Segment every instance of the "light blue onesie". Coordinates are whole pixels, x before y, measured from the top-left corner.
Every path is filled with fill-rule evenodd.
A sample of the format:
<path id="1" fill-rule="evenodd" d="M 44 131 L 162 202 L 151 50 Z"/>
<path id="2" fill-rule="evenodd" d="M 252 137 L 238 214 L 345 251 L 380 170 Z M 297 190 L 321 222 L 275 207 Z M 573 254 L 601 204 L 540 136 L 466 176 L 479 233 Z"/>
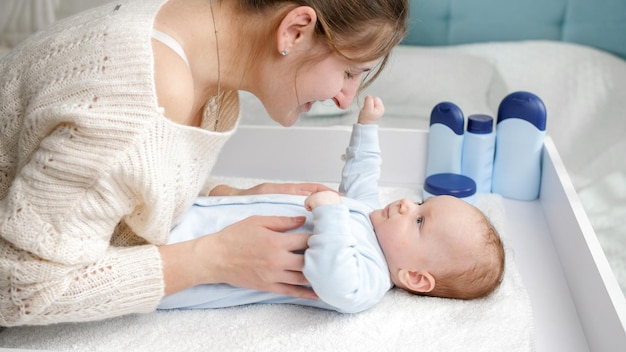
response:
<path id="1" fill-rule="evenodd" d="M 252 215 L 307 216 L 306 224 L 292 232 L 313 233 L 308 242 L 309 248 L 304 252 L 305 260 L 303 273 L 321 300 L 308 300 L 267 292 L 239 288 L 224 284 L 209 284 L 196 286 L 163 298 L 158 309 L 187 308 L 215 308 L 256 303 L 286 303 L 318 307 L 345 313 L 353 313 L 363 311 L 378 303 L 392 286 L 387 265 L 368 215 L 380 206 L 378 196 L 378 184 L 381 163 L 377 125 L 365 125 L 355 124 L 347 151 L 339 191 L 345 194 L 341 204 L 319 206 L 310 213 L 304 207 L 304 196 L 278 194 L 266 195 L 218 197 L 199 197 L 190 210 L 182 216 L 177 226 L 172 230 L 169 243 L 181 242 L 216 232 L 229 225 Z"/>

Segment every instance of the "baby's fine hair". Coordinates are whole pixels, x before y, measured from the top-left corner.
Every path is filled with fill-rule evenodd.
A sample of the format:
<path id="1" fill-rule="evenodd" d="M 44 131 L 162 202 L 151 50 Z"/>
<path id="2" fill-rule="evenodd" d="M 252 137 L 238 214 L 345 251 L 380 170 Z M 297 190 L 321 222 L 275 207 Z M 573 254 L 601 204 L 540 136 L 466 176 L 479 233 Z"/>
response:
<path id="1" fill-rule="evenodd" d="M 480 247 L 482 248 L 481 253 L 476 253 L 474 257 L 475 261 L 469 265 L 463 270 L 458 270 L 435 274 L 435 287 L 432 291 L 424 294 L 430 296 L 469 300 L 484 297 L 492 293 L 501 283 L 503 276 L 505 265 L 505 255 L 503 243 L 499 234 L 493 225 L 485 215 L 479 211 L 481 215 L 479 225 L 483 232 L 481 238 L 483 242 Z"/>

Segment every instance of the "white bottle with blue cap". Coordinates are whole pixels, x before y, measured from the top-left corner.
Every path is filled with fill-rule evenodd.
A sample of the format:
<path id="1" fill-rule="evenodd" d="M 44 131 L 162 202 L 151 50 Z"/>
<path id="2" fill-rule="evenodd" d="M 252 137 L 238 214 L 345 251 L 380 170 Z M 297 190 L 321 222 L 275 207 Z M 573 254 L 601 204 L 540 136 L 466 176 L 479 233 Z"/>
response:
<path id="1" fill-rule="evenodd" d="M 456 105 L 450 102 L 441 102 L 434 107 L 431 113 L 428 141 L 428 149 L 426 171 L 426 176 L 442 173 L 451 173 L 460 174 L 463 143 L 464 125 L 464 116 L 460 108 Z"/>
<path id="2" fill-rule="evenodd" d="M 527 92 L 514 92 L 505 97 L 499 106 L 496 130 L 496 147 L 492 183 L 492 192 L 497 193 L 507 198 L 519 200 L 533 200 L 538 198 L 541 184 L 541 168 L 543 145 L 546 127 L 546 109 L 542 100 L 534 94 Z"/>
<path id="3" fill-rule="evenodd" d="M 468 115 L 466 132 L 464 137 L 462 159 L 461 173 L 473 179 L 476 184 L 476 193 L 491 193 L 492 177 L 495 149 L 496 135 L 493 128 L 493 119 L 491 116 L 482 114 Z"/>

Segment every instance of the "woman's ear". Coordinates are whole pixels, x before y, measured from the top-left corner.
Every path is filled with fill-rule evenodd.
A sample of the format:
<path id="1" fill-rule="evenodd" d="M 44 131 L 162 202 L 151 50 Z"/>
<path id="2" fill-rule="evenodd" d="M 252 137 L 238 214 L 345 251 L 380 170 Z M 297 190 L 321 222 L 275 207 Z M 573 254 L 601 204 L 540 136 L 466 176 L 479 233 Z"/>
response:
<path id="1" fill-rule="evenodd" d="M 293 50 L 293 48 L 308 38 L 312 38 L 314 32 L 317 19 L 316 13 L 314 9 L 308 6 L 299 6 L 289 11 L 280 23 L 277 33 L 277 46 L 278 52 L 284 56 Z"/>
<path id="2" fill-rule="evenodd" d="M 400 269 L 398 273 L 398 278 L 401 283 L 405 288 L 410 290 L 416 292 L 424 293 L 432 291 L 435 287 L 435 279 L 429 272 L 409 271 L 411 270 Z"/>

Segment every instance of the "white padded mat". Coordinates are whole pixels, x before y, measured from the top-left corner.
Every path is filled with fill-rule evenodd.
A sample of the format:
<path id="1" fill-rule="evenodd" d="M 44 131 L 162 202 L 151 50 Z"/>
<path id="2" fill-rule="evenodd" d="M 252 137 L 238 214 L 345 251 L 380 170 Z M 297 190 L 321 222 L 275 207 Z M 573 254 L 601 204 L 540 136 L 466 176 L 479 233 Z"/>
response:
<path id="1" fill-rule="evenodd" d="M 97 322 L 78 324 L 62 324 L 50 326 L 10 328 L 0 333 L 0 346 L 13 348 L 82 351 L 219 351 L 472 351 L 535 351 L 534 325 L 530 301 L 515 263 L 514 253 L 507 248 L 505 277 L 501 286 L 489 297 L 471 301 L 465 301 L 415 296 L 398 289 L 391 289 L 380 304 L 367 311 L 352 316 L 314 308 L 286 305 L 255 305 L 209 310 L 161 311 L 149 314 L 128 316 Z M 506 218 L 500 195 L 482 195 L 475 204 L 486 213 L 499 231 L 506 245 Z M 402 196 L 416 201 L 421 199 L 421 190 L 383 187 L 379 195 L 383 205 Z M 247 187 L 263 180 L 227 178 L 228 183 Z"/>

